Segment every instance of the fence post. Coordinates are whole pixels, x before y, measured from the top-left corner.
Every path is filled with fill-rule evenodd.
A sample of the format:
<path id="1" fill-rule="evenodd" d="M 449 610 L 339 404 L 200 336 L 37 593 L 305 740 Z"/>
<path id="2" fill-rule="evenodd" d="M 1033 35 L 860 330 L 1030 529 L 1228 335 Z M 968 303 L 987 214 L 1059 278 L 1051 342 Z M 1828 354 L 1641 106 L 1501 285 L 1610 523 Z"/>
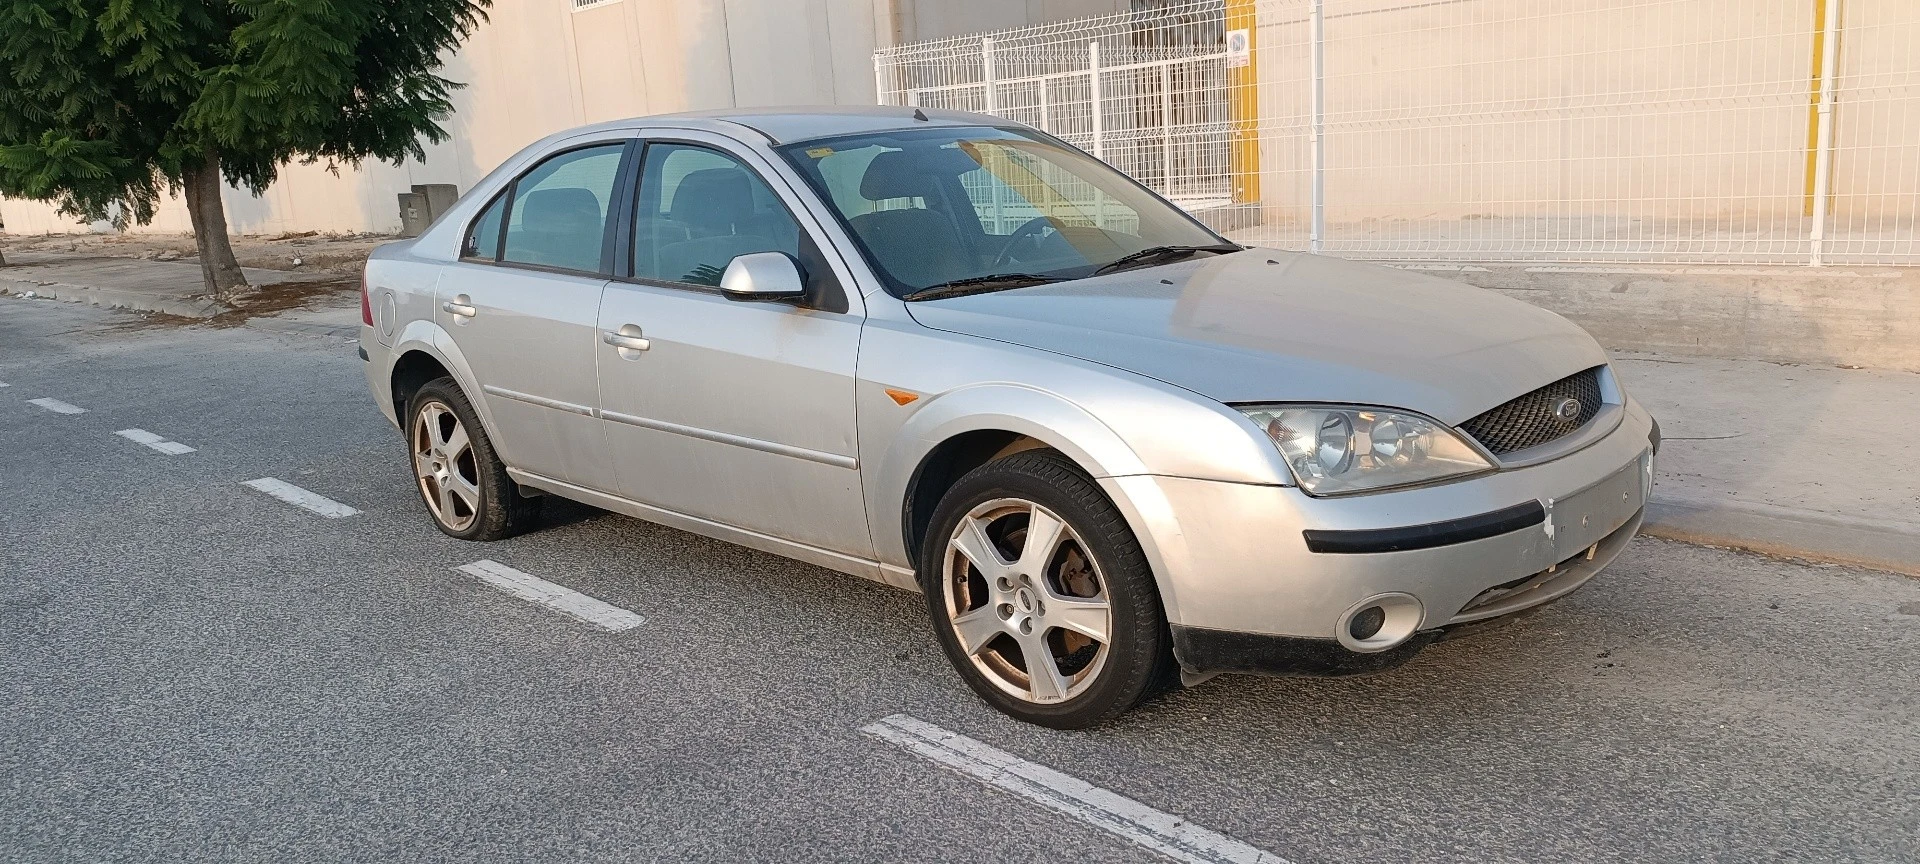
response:
<path id="1" fill-rule="evenodd" d="M 1162 190 L 1163 194 L 1171 195 L 1174 175 L 1173 122 L 1171 88 L 1170 62 L 1163 62 L 1159 68 L 1160 101 L 1163 148 L 1163 165 Z"/>
<path id="2" fill-rule="evenodd" d="M 1813 183 L 1813 212 L 1810 233 L 1810 266 L 1823 266 L 1823 247 L 1826 224 L 1829 218 L 1829 185 L 1834 145 L 1833 134 L 1833 114 L 1836 92 L 1835 76 L 1838 45 L 1837 19 L 1840 0 L 1826 0 L 1822 5 L 1822 22 L 1823 34 L 1815 159 Z"/>
<path id="3" fill-rule="evenodd" d="M 1325 41 L 1323 15 L 1323 0 L 1313 0 L 1310 19 L 1311 63 L 1310 107 L 1311 113 L 1310 142 L 1311 202 L 1309 251 L 1314 254 L 1321 253 L 1325 231 L 1324 82 Z"/>
<path id="4" fill-rule="evenodd" d="M 988 114 L 996 114 L 998 109 L 996 89 L 997 80 L 994 47 L 994 40 L 990 37 L 982 37 L 981 44 L 983 71 L 983 82 L 985 91 L 984 112 Z"/>
<path id="5" fill-rule="evenodd" d="M 1043 131 L 1051 132 L 1049 95 L 1048 97 L 1048 78 L 1044 77 L 1037 78 L 1039 106 L 1039 128 Z"/>
<path id="6" fill-rule="evenodd" d="M 1103 106 L 1101 77 L 1100 46 L 1098 41 L 1088 42 L 1091 107 L 1092 153 L 1096 158 L 1104 158 L 1103 135 Z"/>
<path id="7" fill-rule="evenodd" d="M 876 52 L 873 59 L 876 89 L 876 105 L 889 105 L 887 98 L 888 89 L 887 84 L 887 75 L 882 55 Z"/>

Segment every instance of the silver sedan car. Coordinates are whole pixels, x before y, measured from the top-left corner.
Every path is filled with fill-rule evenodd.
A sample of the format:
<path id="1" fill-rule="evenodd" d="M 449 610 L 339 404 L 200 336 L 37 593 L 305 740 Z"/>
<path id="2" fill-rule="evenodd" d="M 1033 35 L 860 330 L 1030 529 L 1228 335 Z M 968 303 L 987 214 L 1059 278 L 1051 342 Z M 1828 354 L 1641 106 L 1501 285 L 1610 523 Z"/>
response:
<path id="1" fill-rule="evenodd" d="M 1393 668 L 1435 640 L 1537 608 L 1581 587 L 1625 549 L 1641 522 L 1660 434 L 1653 417 L 1624 393 L 1594 339 L 1557 315 L 1486 291 L 1396 269 L 1235 244 L 1111 167 L 1045 133 L 1002 119 L 954 111 L 830 108 L 682 114 L 600 124 L 553 135 L 506 161 L 420 237 L 380 247 L 366 268 L 362 345 L 375 401 L 404 433 L 416 487 L 438 528 L 459 539 L 496 540 L 533 526 L 542 497 L 554 495 L 918 592 L 951 663 L 980 698 L 1020 720 L 1066 729 L 1098 724 L 1170 687 L 1226 672 L 1340 676 Z"/>

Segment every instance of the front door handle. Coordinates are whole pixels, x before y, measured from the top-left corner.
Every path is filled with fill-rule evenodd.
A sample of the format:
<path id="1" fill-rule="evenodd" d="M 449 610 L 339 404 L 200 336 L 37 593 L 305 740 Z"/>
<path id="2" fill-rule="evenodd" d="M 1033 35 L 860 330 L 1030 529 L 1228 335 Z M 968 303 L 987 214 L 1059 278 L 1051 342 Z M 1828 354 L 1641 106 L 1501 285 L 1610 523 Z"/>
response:
<path id="1" fill-rule="evenodd" d="M 622 356 L 631 359 L 627 352 L 636 352 L 649 350 L 651 341 L 642 336 L 640 328 L 636 325 L 629 324 L 616 331 L 606 331 L 603 335 L 603 342 L 620 350 Z"/>
<path id="2" fill-rule="evenodd" d="M 444 311 L 456 316 L 470 318 L 475 316 L 477 311 L 471 303 L 471 298 L 465 294 L 460 294 L 449 301 L 443 302 L 442 307 Z"/>

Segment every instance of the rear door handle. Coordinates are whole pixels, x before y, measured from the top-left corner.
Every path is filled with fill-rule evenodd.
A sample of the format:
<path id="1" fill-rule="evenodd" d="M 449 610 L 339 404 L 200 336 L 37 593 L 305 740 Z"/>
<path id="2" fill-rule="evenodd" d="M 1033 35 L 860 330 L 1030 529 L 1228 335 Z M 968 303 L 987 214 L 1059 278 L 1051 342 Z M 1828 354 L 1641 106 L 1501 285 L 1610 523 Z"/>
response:
<path id="1" fill-rule="evenodd" d="M 650 347 L 650 340 L 638 335 L 638 328 L 627 324 L 624 329 L 632 328 L 633 333 L 625 333 L 617 331 L 606 331 L 603 335 L 603 342 L 619 349 L 635 351 L 647 351 Z"/>
<path id="2" fill-rule="evenodd" d="M 456 316 L 473 318 L 477 311 L 471 304 L 471 300 L 467 295 L 461 294 L 449 301 L 442 303 L 443 310 Z"/>

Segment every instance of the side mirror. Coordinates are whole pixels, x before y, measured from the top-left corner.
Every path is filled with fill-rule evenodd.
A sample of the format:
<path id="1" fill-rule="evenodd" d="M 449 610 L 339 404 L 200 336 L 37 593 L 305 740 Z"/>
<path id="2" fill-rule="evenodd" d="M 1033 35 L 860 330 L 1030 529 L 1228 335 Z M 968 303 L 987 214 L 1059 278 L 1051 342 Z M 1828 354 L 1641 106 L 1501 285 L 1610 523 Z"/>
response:
<path id="1" fill-rule="evenodd" d="M 730 299 L 744 301 L 789 301 L 803 299 L 807 292 L 798 266 L 789 255 L 779 252 L 761 252 L 741 255 L 731 260 L 721 277 L 720 290 Z"/>

